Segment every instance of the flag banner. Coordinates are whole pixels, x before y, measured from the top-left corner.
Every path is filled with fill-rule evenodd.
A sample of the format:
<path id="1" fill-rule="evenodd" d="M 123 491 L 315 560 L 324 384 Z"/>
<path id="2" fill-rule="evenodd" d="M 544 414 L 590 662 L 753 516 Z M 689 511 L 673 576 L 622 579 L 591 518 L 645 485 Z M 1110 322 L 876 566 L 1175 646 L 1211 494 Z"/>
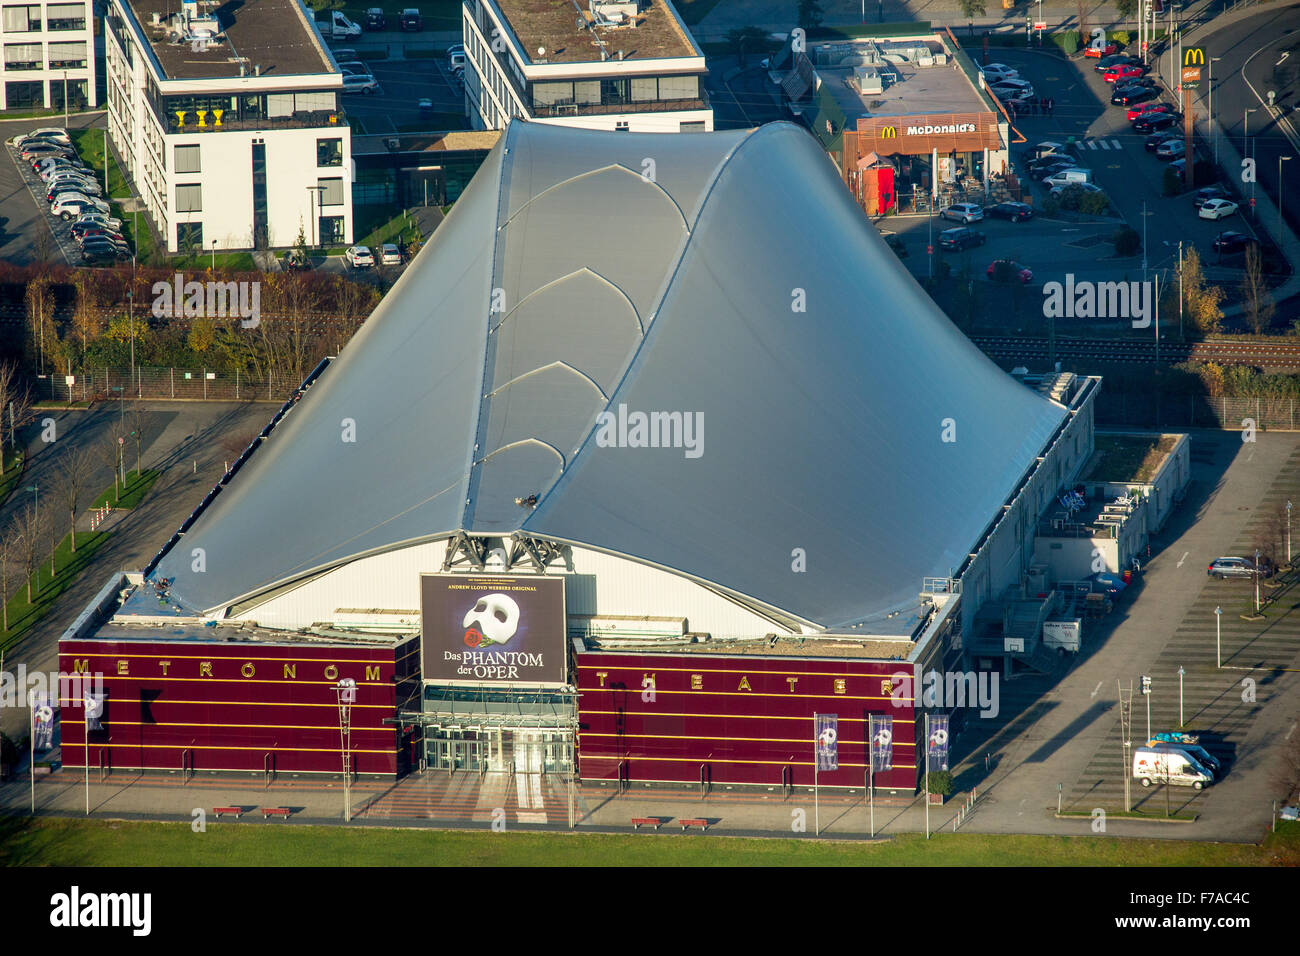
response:
<path id="1" fill-rule="evenodd" d="M 91 732 L 103 731 L 101 720 L 104 714 L 107 694 L 87 692 L 83 696 L 83 702 L 85 713 L 86 731 Z"/>
<path id="2" fill-rule="evenodd" d="M 892 715 L 869 716 L 872 770 L 877 773 L 892 769 L 892 727 L 893 719 Z"/>
<path id="3" fill-rule="evenodd" d="M 817 769 L 821 771 L 834 770 L 838 769 L 838 719 L 836 714 L 817 714 L 816 719 L 816 747 Z"/>
<path id="4" fill-rule="evenodd" d="M 927 767 L 930 772 L 948 771 L 949 735 L 949 719 L 947 715 L 932 715 L 929 719 L 929 739 L 927 745 Z"/>
<path id="5" fill-rule="evenodd" d="M 48 750 L 53 748 L 54 716 L 54 696 L 47 692 L 33 692 L 31 704 L 33 713 L 33 749 L 38 750 Z"/>

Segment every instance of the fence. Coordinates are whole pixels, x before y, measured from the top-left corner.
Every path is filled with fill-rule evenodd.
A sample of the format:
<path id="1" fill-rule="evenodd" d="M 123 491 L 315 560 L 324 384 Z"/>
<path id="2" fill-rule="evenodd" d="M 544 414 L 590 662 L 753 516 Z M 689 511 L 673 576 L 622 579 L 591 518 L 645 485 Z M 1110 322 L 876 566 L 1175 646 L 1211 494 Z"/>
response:
<path id="1" fill-rule="evenodd" d="M 1096 424 L 1106 426 L 1197 427 L 1241 430 L 1251 422 L 1256 430 L 1296 430 L 1300 425 L 1300 402 L 1291 398 L 1214 398 L 1192 395 L 1135 394 L 1124 392 L 1109 392 L 1103 387 L 1095 406 Z"/>
<path id="2" fill-rule="evenodd" d="M 127 367 L 99 367 L 68 375 L 52 374 L 36 378 L 35 400 L 88 402 L 93 400 L 132 399 L 157 399 L 283 402 L 301 383 L 302 375 L 274 375 L 254 379 L 239 371 L 229 372 L 204 369 L 137 367 L 133 370 Z"/>

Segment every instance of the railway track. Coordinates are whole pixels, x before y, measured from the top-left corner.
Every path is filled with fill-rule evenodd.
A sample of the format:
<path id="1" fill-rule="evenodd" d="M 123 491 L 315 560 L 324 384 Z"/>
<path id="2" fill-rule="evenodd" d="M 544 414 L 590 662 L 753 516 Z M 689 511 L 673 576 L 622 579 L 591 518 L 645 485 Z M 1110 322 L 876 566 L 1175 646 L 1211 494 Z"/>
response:
<path id="1" fill-rule="evenodd" d="M 975 336 L 972 341 L 993 360 L 1047 361 L 1052 350 L 1057 361 L 1075 360 L 1111 364 L 1155 364 L 1156 346 L 1153 340 L 1125 340 L 1057 338 L 1053 349 L 1049 348 L 1049 340 L 1040 338 Z M 1172 364 L 1193 359 L 1231 364 L 1245 364 L 1276 369 L 1300 369 L 1300 342 L 1208 340 L 1194 343 L 1160 343 L 1159 357 L 1162 364 Z"/>

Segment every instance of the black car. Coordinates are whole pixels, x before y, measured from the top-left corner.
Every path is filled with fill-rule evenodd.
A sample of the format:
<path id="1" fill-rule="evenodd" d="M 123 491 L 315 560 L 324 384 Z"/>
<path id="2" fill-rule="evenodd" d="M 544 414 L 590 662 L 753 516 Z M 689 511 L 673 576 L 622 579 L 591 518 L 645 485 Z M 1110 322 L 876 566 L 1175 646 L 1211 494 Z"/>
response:
<path id="1" fill-rule="evenodd" d="M 382 8 L 368 8 L 365 13 L 364 24 L 364 29 L 372 31 L 383 31 L 386 27 L 386 17 Z"/>
<path id="2" fill-rule="evenodd" d="M 1033 208 L 1025 203 L 1015 202 L 1002 202 L 985 209 L 987 215 L 998 218 L 1007 219 L 1013 222 L 1018 222 L 1033 217 Z"/>
<path id="3" fill-rule="evenodd" d="M 401 11 L 399 22 L 400 28 L 403 31 L 418 32 L 422 30 L 422 18 L 418 8 L 406 8 Z"/>
<path id="4" fill-rule="evenodd" d="M 1108 68 L 1112 66 L 1125 64 L 1134 65 L 1142 65 L 1141 58 L 1127 54 L 1112 54 L 1112 55 L 1100 58 L 1098 62 L 1095 66 L 1095 71 L 1099 72 L 1103 72 Z"/>
<path id="5" fill-rule="evenodd" d="M 1175 130 L 1166 130 L 1161 132 L 1153 133 L 1147 136 L 1144 142 L 1144 149 L 1149 152 L 1155 152 L 1161 144 L 1170 139 L 1177 139 L 1181 134 Z"/>
<path id="6" fill-rule="evenodd" d="M 1160 95 L 1158 89 L 1138 87 L 1123 92 L 1116 102 L 1117 105 L 1129 106 L 1158 99 Z"/>
<path id="7" fill-rule="evenodd" d="M 84 263 L 108 263 L 127 260 L 131 258 L 130 252 L 122 247 L 105 244 L 88 245 L 83 247 L 81 257 Z"/>
<path id="8" fill-rule="evenodd" d="M 1063 169 L 1078 167 L 1078 162 L 1067 157 L 1049 157 L 1027 164 L 1028 171 L 1035 178 L 1040 179 Z"/>
<path id="9" fill-rule="evenodd" d="M 1143 89 L 1157 89 L 1155 81 L 1148 77 L 1143 78 L 1126 80 L 1116 86 L 1112 91 L 1111 101 L 1112 105 L 1119 104 L 1125 95 Z"/>
<path id="10" fill-rule="evenodd" d="M 1233 231 L 1225 231 L 1217 236 L 1212 246 L 1215 251 L 1221 255 L 1233 254 L 1243 252 L 1250 246 L 1256 244 L 1256 240 L 1245 234 Z"/>
<path id="11" fill-rule="evenodd" d="M 1173 127 L 1178 121 L 1180 117 L 1170 113 L 1158 113 L 1135 120 L 1133 126 L 1134 132 L 1141 134 L 1148 134 Z"/>
<path id="12" fill-rule="evenodd" d="M 986 240 L 984 234 L 973 229 L 965 227 L 960 227 L 941 231 L 939 238 L 939 244 L 941 248 L 948 250 L 959 250 L 976 247 L 984 244 Z"/>
<path id="13" fill-rule="evenodd" d="M 1227 188 L 1222 185 L 1212 185 L 1214 186 L 1204 187 L 1198 190 L 1194 197 L 1194 207 L 1198 209 L 1207 201 L 1213 199 L 1232 199 L 1231 195 Z"/>

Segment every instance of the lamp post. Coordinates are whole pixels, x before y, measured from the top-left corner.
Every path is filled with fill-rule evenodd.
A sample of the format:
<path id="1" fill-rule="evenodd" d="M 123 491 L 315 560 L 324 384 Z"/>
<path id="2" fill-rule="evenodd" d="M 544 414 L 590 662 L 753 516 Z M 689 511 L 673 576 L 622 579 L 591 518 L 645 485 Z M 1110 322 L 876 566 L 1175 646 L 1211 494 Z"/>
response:
<path id="1" fill-rule="evenodd" d="M 1279 156 L 1278 169 L 1278 231 L 1277 240 L 1280 247 L 1282 245 L 1283 215 L 1283 195 L 1282 162 L 1292 160 L 1294 156 Z"/>
<path id="2" fill-rule="evenodd" d="M 1292 552 L 1291 545 L 1291 522 L 1292 502 L 1288 500 L 1285 506 L 1287 526 L 1286 550 L 1287 554 L 1287 564 L 1290 565 Z"/>
<path id="3" fill-rule="evenodd" d="M 27 486 L 26 489 L 32 491 L 34 495 L 34 512 L 39 517 L 39 496 L 38 483 L 31 486 Z M 40 589 L 40 577 L 39 579 L 40 566 L 39 561 L 36 566 L 36 583 L 37 593 Z"/>
<path id="4" fill-rule="evenodd" d="M 1258 108 L 1243 109 L 1243 157 L 1251 156 L 1248 128 L 1248 120 L 1249 114 L 1258 110 Z M 1252 178 L 1251 191 L 1251 203 L 1252 211 L 1254 210 L 1255 188 L 1254 181 Z"/>
<path id="5" fill-rule="evenodd" d="M 1223 58 L 1221 57 L 1210 57 L 1209 62 L 1208 93 L 1208 120 L 1211 131 L 1211 135 L 1214 145 L 1214 161 L 1217 167 L 1218 162 L 1217 133 L 1214 122 L 1213 103 L 1213 91 L 1214 87 L 1213 78 L 1213 63 Z"/>
<path id="6" fill-rule="evenodd" d="M 1223 624 L 1223 610 L 1221 606 L 1214 609 L 1214 666 L 1219 667 L 1223 667 L 1223 632 L 1222 628 Z"/>
<path id="7" fill-rule="evenodd" d="M 1260 595 L 1259 591 L 1260 571 L 1260 551 L 1257 547 L 1255 551 L 1254 575 L 1255 585 L 1255 611 L 1258 615 L 1260 608 Z"/>
<path id="8" fill-rule="evenodd" d="M 65 118 L 65 130 L 68 125 L 69 114 L 68 99 L 68 80 L 67 71 L 66 68 L 63 72 L 63 88 L 64 96 Z"/>
<path id="9" fill-rule="evenodd" d="M 218 241 L 219 240 L 213 239 L 211 244 L 212 246 L 211 271 L 215 274 L 215 253 Z"/>
<path id="10" fill-rule="evenodd" d="M 1185 726 L 1184 715 L 1183 679 L 1185 674 L 1185 670 L 1181 665 L 1178 670 L 1179 682 L 1179 711 L 1180 715 L 1179 724 L 1180 730 Z"/>

